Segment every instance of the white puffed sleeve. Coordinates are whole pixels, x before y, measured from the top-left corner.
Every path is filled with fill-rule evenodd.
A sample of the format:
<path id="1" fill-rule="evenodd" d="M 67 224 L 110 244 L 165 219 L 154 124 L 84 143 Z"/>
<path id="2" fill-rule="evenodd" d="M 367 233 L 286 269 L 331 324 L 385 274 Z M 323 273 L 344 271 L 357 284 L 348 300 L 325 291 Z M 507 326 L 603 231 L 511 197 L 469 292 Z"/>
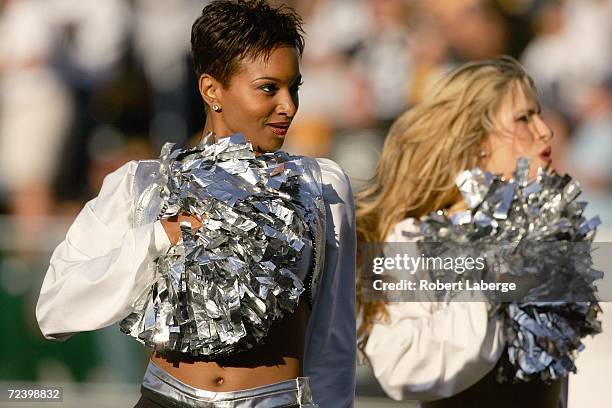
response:
<path id="1" fill-rule="evenodd" d="M 486 375 L 496 364 L 504 348 L 504 341 L 501 321 L 495 317 L 489 317 L 487 302 L 453 302 L 447 303 L 425 302 L 388 303 L 389 321 L 374 323 L 365 348 L 365 352 L 372 366 L 375 376 L 387 394 L 392 398 L 398 400 L 421 400 L 426 401 L 447 398 L 464 390 L 473 385 Z M 408 241 L 402 231 L 418 232 L 412 218 L 399 223 L 386 241 L 391 242 Z"/>
<path id="2" fill-rule="evenodd" d="M 108 326 L 127 316 L 131 311 L 130 305 L 138 295 L 149 287 L 153 272 L 153 260 L 171 245 L 160 221 L 133 228 L 132 223 L 135 200 L 133 182 L 138 163 L 133 161 L 126 164 L 106 177 L 98 196 L 86 204 L 70 228 L 65 239 L 53 252 L 48 270 L 44 279 L 36 309 L 37 320 L 44 337 L 51 339 L 64 339 L 77 332 L 92 330 Z"/>
<path id="3" fill-rule="evenodd" d="M 322 172 L 323 192 L 326 208 L 326 234 L 325 263 L 307 329 L 304 357 L 304 375 L 309 376 L 314 400 L 322 407 L 344 408 L 353 406 L 355 387 L 356 348 L 355 289 L 355 250 L 356 246 L 354 201 L 350 183 L 347 176 L 337 164 L 328 159 L 317 159 Z"/>

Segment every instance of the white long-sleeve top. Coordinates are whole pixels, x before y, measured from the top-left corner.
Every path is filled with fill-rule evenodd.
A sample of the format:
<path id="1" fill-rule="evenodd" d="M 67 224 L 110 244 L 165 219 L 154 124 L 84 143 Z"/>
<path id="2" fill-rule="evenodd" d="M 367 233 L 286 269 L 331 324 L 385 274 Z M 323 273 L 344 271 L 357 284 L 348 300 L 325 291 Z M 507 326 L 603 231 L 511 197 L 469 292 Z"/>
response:
<path id="1" fill-rule="evenodd" d="M 63 340 L 77 332 L 94 330 L 114 324 L 132 313 L 132 302 L 151 285 L 152 264 L 156 258 L 167 250 L 171 244 L 159 220 L 133 229 L 132 223 L 135 202 L 134 179 L 138 162 L 132 161 L 107 176 L 98 196 L 87 203 L 70 228 L 64 241 L 60 243 L 53 253 L 36 308 L 36 314 L 41 331 L 46 338 Z M 307 328 L 303 363 L 304 375 L 310 377 L 313 397 L 322 407 L 352 407 L 354 398 L 356 341 L 355 314 L 355 228 L 353 196 L 348 178 L 337 164 L 328 159 L 317 159 L 322 172 L 323 196 L 327 212 L 325 262 Z"/>
<path id="2" fill-rule="evenodd" d="M 495 317 L 489 318 L 488 303 L 484 302 L 404 302 L 387 304 L 389 320 L 376 322 L 370 332 L 365 351 L 377 379 L 387 394 L 395 400 L 419 400 L 426 401 L 447 398 L 460 392 L 475 384 L 493 368 L 500 357 L 505 345 L 501 321 Z M 419 233 L 414 219 L 409 218 L 397 224 L 385 241 L 390 242 L 410 242 L 419 238 L 408 239 L 402 232 Z"/>

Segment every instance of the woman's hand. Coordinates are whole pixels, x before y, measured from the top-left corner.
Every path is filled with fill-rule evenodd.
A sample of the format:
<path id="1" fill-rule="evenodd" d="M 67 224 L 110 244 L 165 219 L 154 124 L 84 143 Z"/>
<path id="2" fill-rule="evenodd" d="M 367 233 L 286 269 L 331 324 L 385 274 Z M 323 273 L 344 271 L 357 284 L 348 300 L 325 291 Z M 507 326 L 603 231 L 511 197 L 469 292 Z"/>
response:
<path id="1" fill-rule="evenodd" d="M 180 213 L 180 214 L 161 220 L 162 225 L 172 245 L 176 245 L 179 240 L 181 236 L 180 223 L 184 221 L 187 221 L 191 223 L 192 229 L 194 231 L 201 227 L 202 221 L 196 217 L 190 214 L 184 213 Z"/>

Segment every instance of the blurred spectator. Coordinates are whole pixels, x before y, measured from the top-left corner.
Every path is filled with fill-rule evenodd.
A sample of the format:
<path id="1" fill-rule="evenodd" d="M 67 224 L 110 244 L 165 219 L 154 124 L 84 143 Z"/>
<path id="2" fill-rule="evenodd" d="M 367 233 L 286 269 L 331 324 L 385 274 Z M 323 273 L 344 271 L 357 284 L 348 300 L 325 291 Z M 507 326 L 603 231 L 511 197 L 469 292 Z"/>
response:
<path id="1" fill-rule="evenodd" d="M 41 7 L 51 20 L 55 30 L 56 43 L 55 56 L 55 67 L 71 90 L 74 101 L 74 120 L 63 150 L 63 159 L 59 171 L 57 183 L 57 192 L 60 198 L 66 200 L 80 200 L 88 196 L 87 185 L 87 173 L 89 162 L 87 147 L 92 130 L 99 124 L 107 120 L 106 116 L 114 114 L 113 106 L 101 106 L 102 109 L 94 109 L 92 102 L 95 93 L 114 78 L 126 54 L 127 29 L 130 16 L 130 10 L 126 1 L 120 0 L 106 0 L 102 2 L 95 0 L 55 0 L 41 2 Z"/>
<path id="2" fill-rule="evenodd" d="M 450 43 L 443 33 L 439 26 L 439 21 L 433 18 L 422 6 L 410 20 L 409 45 L 410 58 L 412 62 L 412 72 L 405 90 L 405 96 L 407 104 L 412 106 L 422 101 L 436 81 L 440 79 L 445 72 L 451 68 L 450 53 Z"/>
<path id="3" fill-rule="evenodd" d="M 42 2 L 35 0 L 2 0 L 0 4 L 0 189 L 8 193 L 8 207 L 15 219 L 19 233 L 15 238 L 24 250 L 32 250 L 32 241 L 44 226 L 35 217 L 48 215 L 52 208 L 51 192 L 50 187 L 60 156 L 60 151 L 70 119 L 70 101 L 65 88 L 48 65 L 53 51 L 51 39 L 51 27 L 41 7 Z"/>
<path id="4" fill-rule="evenodd" d="M 154 111 L 151 126 L 151 141 L 159 148 L 165 142 L 185 143 L 190 135 L 188 108 L 189 94 L 194 92 L 194 85 L 189 80 L 192 68 L 190 64 L 190 43 L 191 25 L 208 1 L 196 0 L 134 0 L 134 20 L 133 37 L 136 54 L 141 61 L 153 95 Z M 202 108 L 200 115 L 200 127 L 204 124 Z"/>
<path id="5" fill-rule="evenodd" d="M 364 77 L 351 66 L 351 58 L 357 48 L 365 37 L 368 16 L 364 1 L 332 0 L 301 0 L 296 6 L 306 22 L 307 42 L 303 58 L 302 73 L 305 83 L 300 92 L 300 111 L 291 129 L 285 147 L 289 152 L 323 157 L 329 153 L 334 134 L 338 129 L 354 127 L 367 124 L 372 120 L 370 88 Z"/>
<path id="6" fill-rule="evenodd" d="M 395 119 L 406 107 L 406 95 L 408 80 L 412 70 L 412 63 L 408 50 L 408 21 L 410 14 L 410 8 L 405 0 L 367 0 L 368 7 L 367 11 L 369 16 L 367 36 L 361 43 L 360 47 L 355 55 L 355 62 L 360 73 L 369 83 L 372 100 L 370 108 L 375 119 L 387 123 Z"/>
<path id="7" fill-rule="evenodd" d="M 487 58 L 502 54 L 507 53 L 510 39 L 507 22 L 497 3 L 493 1 L 467 0 L 433 0 L 420 2 L 427 11 L 438 20 L 439 26 L 450 44 L 452 51 L 460 61 L 464 61 Z"/>
<path id="8" fill-rule="evenodd" d="M 608 75 L 612 74 L 612 0 L 578 0 L 572 1 L 550 0 L 542 0 L 535 14 L 536 36 L 526 49 L 522 57 L 523 62 L 541 91 L 544 103 L 557 105 L 560 110 L 573 116 L 576 109 L 584 103 L 590 84 L 602 82 Z"/>
<path id="9" fill-rule="evenodd" d="M 612 226 L 612 196 L 610 192 L 612 188 L 612 76 L 610 79 L 585 91 L 584 103 L 578 113 L 580 120 L 574 132 L 572 143 L 569 153 L 569 160 L 571 172 L 583 184 L 585 191 L 585 197 L 590 203 L 587 211 L 593 215 L 599 214 L 605 225 Z"/>
<path id="10" fill-rule="evenodd" d="M 297 0 L 296 5 L 297 10 L 306 22 L 305 28 L 307 35 L 307 50 L 309 57 L 314 60 L 338 53 L 349 53 L 357 48 L 367 37 L 369 33 L 369 18 L 367 4 L 367 0 Z"/>

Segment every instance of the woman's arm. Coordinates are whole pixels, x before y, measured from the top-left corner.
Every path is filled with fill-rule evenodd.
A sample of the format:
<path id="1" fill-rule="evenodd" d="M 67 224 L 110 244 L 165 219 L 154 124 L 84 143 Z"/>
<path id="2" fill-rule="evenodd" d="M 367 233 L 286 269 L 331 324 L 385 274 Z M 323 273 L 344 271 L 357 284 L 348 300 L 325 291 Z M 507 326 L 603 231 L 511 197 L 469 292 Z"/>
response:
<path id="1" fill-rule="evenodd" d="M 355 219 L 353 196 L 348 178 L 337 164 L 330 160 L 317 159 L 322 172 L 323 192 L 326 207 L 327 227 L 327 240 L 325 252 L 325 263 L 308 326 L 304 359 L 304 375 L 309 376 L 315 401 L 323 407 L 331 407 L 344 408 L 353 406 L 355 382 L 356 342 L 355 298 Z"/>
<path id="2" fill-rule="evenodd" d="M 496 364 L 504 348 L 501 322 L 495 318 L 489 318 L 487 304 L 483 302 L 456 302 L 443 305 L 434 303 L 419 302 L 409 303 L 388 304 L 390 319 L 389 324 L 379 323 L 373 325 L 365 350 L 375 375 L 382 387 L 389 396 L 397 400 L 433 400 L 450 397 L 470 387 L 486 375 Z"/>
<path id="3" fill-rule="evenodd" d="M 370 332 L 365 351 L 378 381 L 390 397 L 399 400 L 434 400 L 449 397 L 473 385 L 487 374 L 496 364 L 504 348 L 504 343 L 501 320 L 489 317 L 489 307 L 487 302 L 468 302 L 456 300 L 449 303 L 422 301 L 388 303 L 389 321 L 375 323 Z M 414 242 L 417 238 L 403 233 L 419 234 L 419 229 L 413 219 L 406 219 L 397 225 L 386 240 L 390 242 Z M 409 244 L 402 247 L 405 251 L 412 252 L 417 248 Z"/>
<path id="4" fill-rule="evenodd" d="M 51 258 L 49 267 L 42 286 L 36 309 L 36 313 L 40 328 L 45 337 L 51 339 L 64 339 L 76 332 L 92 330 L 108 326 L 129 315 L 131 303 L 139 294 L 148 289 L 152 279 L 154 259 L 169 247 L 170 243 L 162 225 L 159 221 L 132 228 L 133 205 L 135 200 L 133 182 L 138 162 L 129 162 L 106 177 L 98 197 L 87 203 L 70 228 L 64 241 L 58 245 Z"/>

